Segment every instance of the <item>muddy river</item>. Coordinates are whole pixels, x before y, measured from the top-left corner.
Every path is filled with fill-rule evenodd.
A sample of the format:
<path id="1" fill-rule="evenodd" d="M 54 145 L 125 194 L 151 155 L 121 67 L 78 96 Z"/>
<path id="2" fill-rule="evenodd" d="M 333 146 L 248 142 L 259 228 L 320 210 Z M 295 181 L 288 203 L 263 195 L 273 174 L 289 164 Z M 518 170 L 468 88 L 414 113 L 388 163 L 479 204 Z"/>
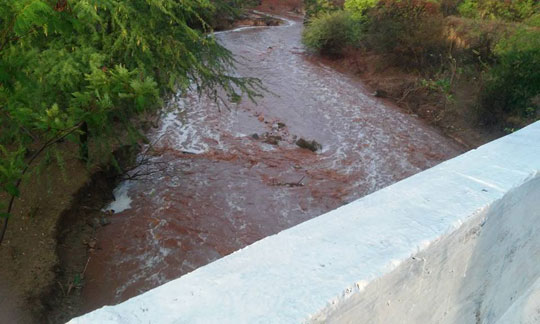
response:
<path id="1" fill-rule="evenodd" d="M 116 190 L 117 201 L 109 206 L 117 212 L 109 218 L 112 223 L 98 232 L 98 248 L 93 252 L 87 269 L 83 311 L 89 311 L 106 304 L 115 304 L 183 275 L 256 241 L 329 211 L 459 154 L 462 149 L 430 126 L 386 102 L 374 97 L 359 80 L 336 71 L 304 53 L 300 40 L 302 26 L 301 19 L 290 18 L 283 26 L 250 28 L 218 34 L 220 41 L 236 55 L 239 61 L 238 71 L 239 75 L 259 77 L 270 92 L 256 104 L 246 100 L 220 108 L 210 100 L 192 95 L 174 98 L 168 105 L 158 128 L 150 135 L 157 152 L 149 157 L 140 157 L 151 162 L 141 173 L 149 173 L 141 179 L 122 183 Z M 322 149 L 315 153 L 298 147 L 294 142 L 301 137 L 322 144 Z"/>

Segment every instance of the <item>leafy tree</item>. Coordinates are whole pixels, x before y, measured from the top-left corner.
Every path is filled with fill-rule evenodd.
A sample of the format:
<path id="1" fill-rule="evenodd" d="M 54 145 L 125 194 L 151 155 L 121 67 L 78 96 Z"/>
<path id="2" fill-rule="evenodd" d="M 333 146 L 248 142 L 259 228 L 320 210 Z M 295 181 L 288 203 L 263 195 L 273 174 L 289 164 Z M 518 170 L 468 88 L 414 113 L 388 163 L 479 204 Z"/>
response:
<path id="1" fill-rule="evenodd" d="M 2 212 L 6 224 L 22 180 L 31 169 L 31 165 L 40 154 L 47 151 L 57 143 L 65 140 L 78 143 L 81 149 L 81 158 L 88 161 L 88 142 L 104 143 L 118 139 L 117 129 L 126 128 L 133 134 L 138 134 L 132 122 L 134 116 L 158 108 L 164 95 L 174 91 L 184 91 L 191 87 L 216 99 L 221 94 L 235 97 L 244 94 L 253 99 L 260 87 L 258 80 L 238 77 L 231 73 L 235 62 L 230 52 L 224 48 L 208 33 L 211 29 L 204 19 L 215 15 L 216 3 L 204 0 L 0 0 L 0 194 L 8 195 L 7 212 Z M 5 232 L 5 227 L 0 233 L 0 243 Z"/>

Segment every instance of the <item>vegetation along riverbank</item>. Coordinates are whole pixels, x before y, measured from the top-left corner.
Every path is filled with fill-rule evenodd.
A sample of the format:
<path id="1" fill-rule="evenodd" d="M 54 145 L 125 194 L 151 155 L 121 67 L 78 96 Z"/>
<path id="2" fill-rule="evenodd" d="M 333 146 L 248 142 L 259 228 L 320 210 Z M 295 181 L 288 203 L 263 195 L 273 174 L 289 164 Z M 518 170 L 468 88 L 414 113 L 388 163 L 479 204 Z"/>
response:
<path id="1" fill-rule="evenodd" d="M 257 79 L 239 78 L 231 74 L 234 63 L 232 55 L 207 33 L 220 22 L 234 20 L 244 2 L 240 1 L 136 1 L 23 0 L 19 1 L 0 1 L 0 258 L 0 312 L 7 322 L 38 322 L 47 306 L 46 301 L 52 290 L 61 289 L 65 295 L 74 294 L 83 281 L 83 273 L 64 273 L 58 266 L 57 239 L 66 233 L 58 233 L 58 225 L 71 209 L 94 192 L 102 197 L 89 209 L 99 209 L 99 202 L 108 199 L 115 175 L 123 173 L 123 161 L 114 152 L 145 142 L 144 129 L 151 127 L 156 113 L 168 95 L 193 88 L 218 100 L 222 97 L 255 96 L 260 85 Z M 96 186 L 103 183 L 102 190 L 86 190 Z M 78 206 L 78 215 L 87 213 Z M 86 253 L 88 245 L 76 253 Z"/>
<path id="2" fill-rule="evenodd" d="M 446 134 L 470 147 L 474 147 L 535 121 L 540 117 L 540 5 L 532 0 L 499 1 L 495 0 L 400 0 L 351 0 L 341 1 L 319 0 L 306 0 L 306 28 L 304 34 L 304 42 L 311 50 L 332 59 L 330 63 L 344 70 L 355 71 L 373 88 L 374 95 L 391 99 L 400 106 L 441 127 Z"/>

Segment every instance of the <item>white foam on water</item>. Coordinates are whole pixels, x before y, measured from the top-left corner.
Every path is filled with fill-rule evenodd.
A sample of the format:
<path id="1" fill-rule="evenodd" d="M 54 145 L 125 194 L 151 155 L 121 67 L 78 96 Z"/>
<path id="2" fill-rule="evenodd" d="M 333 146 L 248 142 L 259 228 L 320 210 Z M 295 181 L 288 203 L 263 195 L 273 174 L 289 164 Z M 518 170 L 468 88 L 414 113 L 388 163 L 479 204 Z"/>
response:
<path id="1" fill-rule="evenodd" d="M 204 129 L 201 130 L 196 124 L 203 124 L 202 121 L 205 117 L 196 114 L 198 113 L 185 108 L 185 99 L 181 98 L 175 101 L 174 105 L 178 105 L 177 108 L 172 111 L 167 112 L 162 118 L 160 127 L 153 137 L 159 142 L 165 141 L 172 144 L 173 148 L 185 152 L 196 154 L 204 153 L 208 151 L 208 145 L 202 141 L 204 141 L 206 133 Z M 189 123 L 185 121 L 189 119 Z"/>
<path id="2" fill-rule="evenodd" d="M 132 199 L 129 196 L 129 191 L 130 185 L 129 181 L 124 181 L 118 186 L 114 189 L 113 193 L 114 197 L 114 201 L 108 204 L 103 210 L 104 211 L 113 210 L 115 214 L 122 212 L 131 208 Z"/>

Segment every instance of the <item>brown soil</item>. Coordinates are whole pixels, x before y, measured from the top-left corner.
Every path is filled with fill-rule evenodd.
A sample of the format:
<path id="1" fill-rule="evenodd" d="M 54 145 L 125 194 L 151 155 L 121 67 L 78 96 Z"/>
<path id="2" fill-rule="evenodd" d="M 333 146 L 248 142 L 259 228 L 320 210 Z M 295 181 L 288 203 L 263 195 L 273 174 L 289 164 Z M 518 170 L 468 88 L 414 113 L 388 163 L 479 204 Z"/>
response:
<path id="1" fill-rule="evenodd" d="M 283 14 L 292 12 L 299 14 L 303 14 L 303 0 L 263 0 L 257 8 L 258 10 L 270 13 L 277 14 Z"/>
<path id="2" fill-rule="evenodd" d="M 314 59 L 323 61 L 340 72 L 358 75 L 372 91 L 374 96 L 385 98 L 408 112 L 417 116 L 436 126 L 447 136 L 469 149 L 475 148 L 504 135 L 502 131 L 497 129 L 484 127 L 476 120 L 475 103 L 479 90 L 478 83 L 463 77 L 455 76 L 452 93 L 453 99 L 447 100 L 446 95 L 420 86 L 422 78 L 419 74 L 407 72 L 389 64 L 383 56 L 359 50 L 349 50 L 340 58 L 322 58 L 318 56 Z"/>
<path id="3" fill-rule="evenodd" d="M 89 217 L 101 214 L 100 208 L 107 201 L 111 200 L 116 174 L 115 169 L 96 166 L 88 168 L 78 158 L 78 148 L 74 145 L 66 143 L 57 147 L 62 153 L 64 161 L 63 169 L 55 163 L 47 165 L 44 155 L 35 165 L 40 169 L 21 185 L 21 198 L 16 200 L 4 241 L 0 247 L 0 309 L 2 323 L 62 323 L 69 319 L 72 309 L 73 299 L 84 282 L 81 277 L 88 255 L 88 246 L 94 231 L 93 227 L 84 225 Z M 125 159 L 119 155 L 120 161 Z M 70 236 L 74 231 L 78 234 Z M 51 314 L 50 309 L 56 309 Z"/>
<path id="4" fill-rule="evenodd" d="M 64 144 L 65 166 L 64 170 L 55 165 L 46 166 L 38 175 L 34 175 L 21 186 L 21 198 L 15 201 L 13 216 L 10 220 L 4 241 L 0 248 L 0 287 L 0 312 L 5 323 L 29 323 L 40 322 L 40 314 L 44 311 L 45 305 L 41 302 L 42 296 L 47 295 L 56 282 L 58 258 L 55 251 L 57 226 L 62 214 L 73 202 L 73 195 L 90 180 L 90 172 L 76 158 L 77 149 Z"/>
<path id="5" fill-rule="evenodd" d="M 262 0 L 259 5 L 253 8 L 255 10 L 260 12 L 255 12 L 252 10 L 246 10 L 246 13 L 236 19 L 231 18 L 229 19 L 219 19 L 213 26 L 214 30 L 219 31 L 228 30 L 240 27 L 249 26 L 276 26 L 282 23 L 280 19 L 259 13 L 262 12 L 273 14 L 298 14 L 303 15 L 303 0 Z"/>
<path id="6" fill-rule="evenodd" d="M 76 315 L 80 315 L 81 291 L 85 284 L 85 274 L 87 265 L 92 255 L 99 247 L 96 237 L 96 233 L 101 227 L 109 225 L 108 214 L 102 211 L 103 206 L 114 198 L 112 192 L 117 182 L 119 174 L 116 168 L 110 166 L 96 170 L 89 179 L 86 184 L 75 193 L 71 206 L 62 213 L 58 226 L 56 251 L 58 258 L 59 267 L 57 272 L 56 283 L 49 291 L 43 300 L 46 307 L 46 322 L 51 323 L 65 323 Z M 138 151 L 133 147 L 125 146 L 115 152 L 116 159 L 121 163 L 120 167 L 124 170 Z"/>

